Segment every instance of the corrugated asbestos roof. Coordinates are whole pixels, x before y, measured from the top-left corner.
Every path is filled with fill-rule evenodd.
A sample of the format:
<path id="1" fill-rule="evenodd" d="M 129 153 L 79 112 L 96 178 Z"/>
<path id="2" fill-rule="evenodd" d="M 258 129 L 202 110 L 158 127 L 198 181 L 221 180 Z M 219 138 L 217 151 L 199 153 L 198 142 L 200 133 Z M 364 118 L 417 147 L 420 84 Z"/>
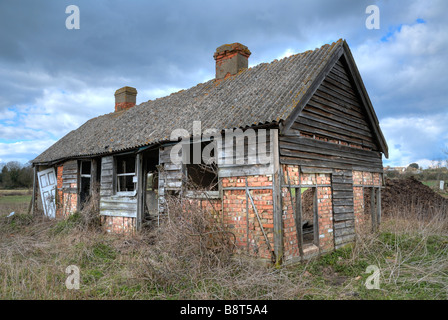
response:
<path id="1" fill-rule="evenodd" d="M 127 110 L 108 114 L 91 119 L 77 129 L 70 132 L 33 160 L 33 163 L 46 163 L 73 157 L 103 154 L 131 149 L 169 140 L 172 129 L 181 128 L 192 132 L 193 121 L 201 121 L 202 130 L 209 128 L 220 130 L 245 127 L 285 120 L 298 103 L 331 56 L 344 43 L 342 39 L 330 45 L 326 44 L 320 48 L 295 55 L 268 63 L 264 63 L 241 71 L 236 75 L 220 81 L 211 80 L 186 90 L 183 90 L 165 97 L 143 103 Z"/>

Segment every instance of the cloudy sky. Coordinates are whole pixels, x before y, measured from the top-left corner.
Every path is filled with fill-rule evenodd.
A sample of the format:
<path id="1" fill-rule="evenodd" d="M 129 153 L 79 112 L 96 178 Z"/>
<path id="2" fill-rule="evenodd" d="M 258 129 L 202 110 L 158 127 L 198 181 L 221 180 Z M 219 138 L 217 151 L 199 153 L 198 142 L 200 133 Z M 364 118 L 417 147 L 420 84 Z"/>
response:
<path id="1" fill-rule="evenodd" d="M 138 91 L 137 103 L 164 96 L 173 92 L 191 87 L 214 77 L 213 53 L 218 46 L 226 43 L 239 42 L 249 47 L 252 53 L 249 62 L 251 66 L 315 48 L 343 37 L 348 42 L 378 117 L 389 147 L 390 157 L 384 161 L 385 165 L 400 166 L 415 162 L 425 166 L 448 157 L 443 151 L 448 148 L 448 19 L 448 1 L 343 1 L 258 0 L 254 1 L 229 0 L 223 1 L 162 1 L 112 0 L 108 1 L 0 0 L 0 163 L 16 160 L 25 163 L 35 157 L 60 138 L 93 117 L 114 111 L 114 90 L 126 85 L 136 87 Z M 74 4 L 80 9 L 80 29 L 66 29 L 66 7 Z M 366 29 L 366 7 L 374 4 L 380 9 L 380 29 Z"/>

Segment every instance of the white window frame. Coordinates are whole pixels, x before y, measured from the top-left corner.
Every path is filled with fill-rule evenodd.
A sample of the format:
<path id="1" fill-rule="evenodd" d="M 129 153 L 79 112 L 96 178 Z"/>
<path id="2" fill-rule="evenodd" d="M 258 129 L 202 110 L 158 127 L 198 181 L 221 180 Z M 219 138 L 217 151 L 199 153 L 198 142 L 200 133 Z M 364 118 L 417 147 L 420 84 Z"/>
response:
<path id="1" fill-rule="evenodd" d="M 128 173 L 120 173 L 122 174 L 117 173 L 118 165 L 118 158 L 120 157 L 127 156 L 125 155 L 118 155 L 114 157 L 115 163 L 115 167 L 114 174 L 116 183 L 115 184 L 115 195 L 120 196 L 135 196 L 137 192 L 137 177 L 136 172 Z M 119 191 L 120 177 L 124 177 L 122 176 L 133 176 L 134 191 Z M 136 158 L 138 158 L 134 155 L 128 155 L 130 157 L 134 157 L 134 171 L 136 171 Z"/>

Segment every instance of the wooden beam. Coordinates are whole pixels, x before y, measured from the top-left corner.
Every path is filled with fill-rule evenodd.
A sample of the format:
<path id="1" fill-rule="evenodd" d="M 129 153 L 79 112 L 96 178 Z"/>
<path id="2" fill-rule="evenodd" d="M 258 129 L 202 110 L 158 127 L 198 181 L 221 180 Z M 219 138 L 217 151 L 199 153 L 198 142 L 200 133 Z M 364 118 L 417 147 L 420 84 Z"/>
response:
<path id="1" fill-rule="evenodd" d="M 274 249 L 276 260 L 276 264 L 281 264 L 283 257 L 283 224 L 281 202 L 281 192 L 280 171 L 279 148 L 279 143 L 278 130 L 272 130 L 273 134 L 271 138 L 273 145 L 273 163 L 274 170 L 273 177 L 273 213 L 274 235 Z"/>
<path id="2" fill-rule="evenodd" d="M 296 208 L 295 212 L 296 212 L 295 220 L 296 224 L 296 230 L 298 241 L 299 252 L 301 257 L 303 258 L 304 253 L 303 252 L 303 235 L 302 216 L 302 212 L 301 193 L 301 189 L 300 187 L 295 189 Z"/>
<path id="3" fill-rule="evenodd" d="M 269 251 L 271 254 L 272 256 L 272 250 L 269 239 L 268 238 L 266 233 L 265 232 L 263 225 L 259 216 L 258 211 L 256 207 L 253 199 L 251 194 L 249 190 L 247 190 L 246 193 L 247 194 L 249 198 L 253 208 L 262 232 Z M 275 253 L 273 254 L 275 255 Z M 275 258 L 275 256 L 273 257 Z"/>
<path id="4" fill-rule="evenodd" d="M 35 215 L 36 205 L 37 187 L 37 165 L 33 166 L 33 191 L 32 198 L 31 211 L 32 215 Z"/>
<path id="5" fill-rule="evenodd" d="M 377 227 L 378 229 L 381 222 L 381 187 L 377 188 Z"/>
<path id="6" fill-rule="evenodd" d="M 375 194 L 376 196 L 375 188 L 372 187 L 371 189 L 370 202 L 370 206 L 372 225 L 372 231 L 375 232 L 376 230 L 376 219 L 375 200 Z"/>
<path id="7" fill-rule="evenodd" d="M 144 206 L 144 187 L 143 183 L 144 179 L 143 174 L 144 174 L 143 169 L 143 156 L 140 152 L 136 156 L 136 163 L 137 185 L 137 215 L 135 224 L 136 230 L 141 230 Z"/>

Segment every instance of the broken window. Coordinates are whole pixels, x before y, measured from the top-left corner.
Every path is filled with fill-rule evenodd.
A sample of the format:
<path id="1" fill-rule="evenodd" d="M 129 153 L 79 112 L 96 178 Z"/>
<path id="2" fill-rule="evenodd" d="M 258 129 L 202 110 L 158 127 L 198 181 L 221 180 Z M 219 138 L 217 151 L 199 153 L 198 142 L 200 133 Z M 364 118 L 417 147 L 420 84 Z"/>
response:
<path id="1" fill-rule="evenodd" d="M 380 202 L 379 188 L 369 187 L 363 187 L 363 197 L 364 215 L 370 215 L 372 225 L 372 229 L 376 229 L 378 225 L 380 217 Z"/>
<path id="2" fill-rule="evenodd" d="M 116 192 L 133 192 L 136 190 L 135 165 L 136 159 L 135 155 L 127 155 L 123 156 L 116 156 Z"/>
<path id="3" fill-rule="evenodd" d="M 215 148 L 213 148 L 213 142 L 200 142 L 200 150 L 197 145 L 193 143 L 189 145 L 189 155 L 187 155 L 187 159 L 189 159 L 189 163 L 186 166 L 186 170 L 188 185 L 193 189 L 212 191 L 218 191 L 218 178 L 216 161 L 209 161 L 212 163 L 206 163 L 202 156 L 205 147 L 205 153 L 210 159 L 214 159 L 215 153 Z M 198 156 L 194 157 L 194 152 L 199 152 L 199 149 L 201 154 L 200 161 Z"/>
<path id="4" fill-rule="evenodd" d="M 316 187 L 290 187 L 291 198 L 295 199 L 295 206 L 294 210 L 296 225 L 297 239 L 299 248 L 302 255 L 304 245 L 314 245 L 319 246 L 318 210 L 317 201 L 317 191 Z"/>
<path id="5" fill-rule="evenodd" d="M 363 200 L 364 214 L 369 215 L 373 214 L 371 210 L 372 206 L 371 202 L 372 198 L 372 192 L 373 188 L 369 187 L 364 187 L 363 190 Z"/>
<path id="6" fill-rule="evenodd" d="M 316 188 L 311 187 L 307 188 L 300 188 L 301 192 L 301 203 L 302 211 L 301 209 L 302 217 L 302 226 L 303 244 L 315 244 L 316 236 L 318 233 L 316 219 L 317 219 L 316 192 Z"/>
<path id="7" fill-rule="evenodd" d="M 80 189 L 79 187 L 80 202 L 81 208 L 88 199 L 89 195 L 90 195 L 91 185 L 91 161 L 80 161 Z"/>

